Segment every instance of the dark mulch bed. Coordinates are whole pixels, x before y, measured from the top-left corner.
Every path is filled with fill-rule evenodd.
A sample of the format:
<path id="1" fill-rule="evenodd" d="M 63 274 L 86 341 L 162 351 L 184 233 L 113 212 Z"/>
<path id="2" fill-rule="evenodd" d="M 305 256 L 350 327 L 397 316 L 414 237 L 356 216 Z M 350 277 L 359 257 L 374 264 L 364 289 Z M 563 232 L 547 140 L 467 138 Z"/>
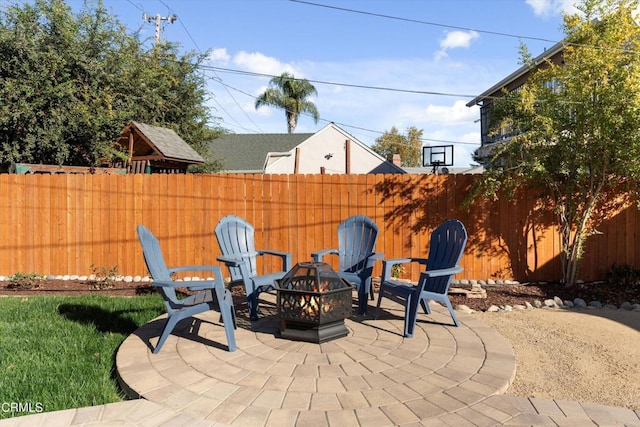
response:
<path id="1" fill-rule="evenodd" d="M 450 295 L 450 299 L 453 305 L 464 304 L 475 310 L 485 310 L 492 305 L 500 306 L 530 303 L 537 299 L 541 301 L 557 296 L 563 300 L 572 300 L 579 297 L 583 299 L 588 303 L 592 301 L 599 301 L 603 304 L 613 304 L 617 306 L 626 301 L 632 303 L 640 303 L 640 284 L 626 286 L 601 282 L 580 284 L 573 287 L 567 287 L 559 283 L 550 282 L 513 285 L 505 285 L 485 286 L 487 293 L 487 299 L 478 299 L 455 295 Z M 96 294 L 116 296 L 133 296 L 155 292 L 154 286 L 147 282 L 130 283 L 122 282 L 114 282 L 108 287 L 101 287 L 94 282 L 71 280 L 42 280 L 34 282 L 33 286 L 12 286 L 9 281 L 0 282 L 0 295 L 69 295 Z M 464 288 L 470 287 L 456 286 Z"/>
<path id="2" fill-rule="evenodd" d="M 640 303 L 640 284 L 625 286 L 603 282 L 585 283 L 569 287 L 557 282 L 537 283 L 513 285 L 506 285 L 486 286 L 487 298 L 483 299 L 467 298 L 463 296 L 450 295 L 450 299 L 453 305 L 464 304 L 475 310 L 485 310 L 492 305 L 500 306 L 531 303 L 536 299 L 542 301 L 556 297 L 572 301 L 576 298 L 582 298 L 587 304 L 592 301 L 598 301 L 604 304 L 612 304 L 619 306 L 626 301 L 633 303 Z M 469 289 L 471 287 L 461 287 Z"/>
<path id="3" fill-rule="evenodd" d="M 27 296 L 32 295 L 73 295 L 96 294 L 115 296 L 131 296 L 147 294 L 155 291 L 154 287 L 148 282 L 129 283 L 121 281 L 116 281 L 108 286 L 103 286 L 95 282 L 74 280 L 50 280 L 34 280 L 27 284 L 20 285 L 12 284 L 8 281 L 0 282 L 0 295 L 23 295 Z"/>

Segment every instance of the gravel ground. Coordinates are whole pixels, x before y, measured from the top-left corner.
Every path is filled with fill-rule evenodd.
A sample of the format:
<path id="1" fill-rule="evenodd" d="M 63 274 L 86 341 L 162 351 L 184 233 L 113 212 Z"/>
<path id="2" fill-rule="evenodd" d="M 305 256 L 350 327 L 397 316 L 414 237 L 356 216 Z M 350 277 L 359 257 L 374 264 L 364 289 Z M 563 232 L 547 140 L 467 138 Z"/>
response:
<path id="1" fill-rule="evenodd" d="M 568 310 L 543 308 L 500 313 L 478 312 L 473 314 L 495 329 L 509 341 L 515 352 L 517 367 L 515 381 L 505 394 L 512 396 L 562 399 L 625 407 L 631 409 L 640 409 L 640 313 L 621 310 L 599 309 Z"/>

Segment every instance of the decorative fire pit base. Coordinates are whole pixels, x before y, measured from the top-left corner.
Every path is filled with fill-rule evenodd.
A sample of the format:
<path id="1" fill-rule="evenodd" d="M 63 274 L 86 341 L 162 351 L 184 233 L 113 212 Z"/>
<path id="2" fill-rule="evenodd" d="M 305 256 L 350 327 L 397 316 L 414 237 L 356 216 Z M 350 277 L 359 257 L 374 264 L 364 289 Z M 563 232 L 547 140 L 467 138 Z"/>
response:
<path id="1" fill-rule="evenodd" d="M 276 282 L 277 300 L 277 306 L 280 323 L 281 337 L 289 339 L 319 343 L 346 336 L 348 331 L 344 324 L 344 319 L 350 317 L 352 309 L 352 286 L 337 275 L 328 264 L 319 262 L 306 262 L 297 264 L 280 280 Z"/>

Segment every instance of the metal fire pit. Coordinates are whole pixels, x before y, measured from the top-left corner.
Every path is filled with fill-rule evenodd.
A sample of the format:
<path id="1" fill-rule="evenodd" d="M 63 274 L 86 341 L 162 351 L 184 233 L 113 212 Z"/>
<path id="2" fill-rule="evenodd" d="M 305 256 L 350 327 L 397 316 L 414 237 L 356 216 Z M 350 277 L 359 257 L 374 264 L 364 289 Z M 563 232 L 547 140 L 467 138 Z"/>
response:
<path id="1" fill-rule="evenodd" d="M 352 309 L 352 286 L 337 275 L 328 264 L 320 262 L 297 263 L 281 280 L 276 281 L 277 301 L 277 306 L 280 323 L 281 336 L 288 339 L 320 343 L 348 335 L 348 331 L 344 324 L 344 319 L 350 317 Z"/>

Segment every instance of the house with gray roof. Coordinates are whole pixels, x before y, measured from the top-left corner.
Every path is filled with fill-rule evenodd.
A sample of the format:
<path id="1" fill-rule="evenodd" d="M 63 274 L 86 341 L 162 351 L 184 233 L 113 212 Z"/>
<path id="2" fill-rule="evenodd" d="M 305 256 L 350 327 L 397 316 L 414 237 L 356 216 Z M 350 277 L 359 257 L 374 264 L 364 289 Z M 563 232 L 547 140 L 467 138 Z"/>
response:
<path id="1" fill-rule="evenodd" d="M 224 173 L 296 174 L 348 174 L 405 173 L 403 169 L 376 153 L 369 147 L 333 123 L 332 122 L 315 133 L 271 134 L 227 134 L 209 142 L 209 155 L 211 159 L 221 161 Z"/>

